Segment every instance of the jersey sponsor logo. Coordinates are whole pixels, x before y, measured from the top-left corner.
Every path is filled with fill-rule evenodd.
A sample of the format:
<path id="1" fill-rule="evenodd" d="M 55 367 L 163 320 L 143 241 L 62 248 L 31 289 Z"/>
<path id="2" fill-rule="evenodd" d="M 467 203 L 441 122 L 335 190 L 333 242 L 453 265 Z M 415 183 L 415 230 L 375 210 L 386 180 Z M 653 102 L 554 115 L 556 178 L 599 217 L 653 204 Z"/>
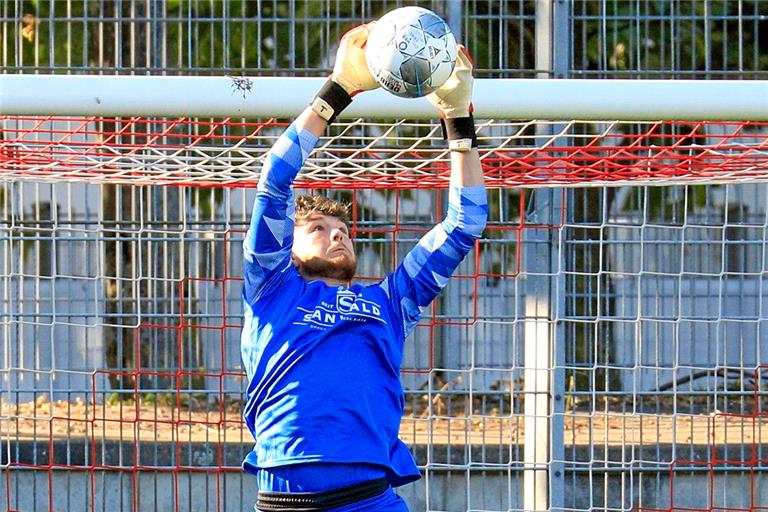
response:
<path id="1" fill-rule="evenodd" d="M 336 303 L 337 309 L 340 313 L 360 316 L 380 320 L 381 310 L 380 306 L 374 302 L 360 298 L 352 292 L 344 290 L 337 292 L 337 299 Z"/>
<path id="2" fill-rule="evenodd" d="M 306 325 L 318 329 L 325 330 L 333 326 L 339 321 L 364 322 L 368 320 L 373 320 L 385 323 L 381 316 L 382 310 L 380 305 L 375 302 L 364 299 L 350 290 L 338 290 L 335 304 L 323 301 L 312 309 L 296 307 L 302 314 L 301 319 L 292 323 L 296 325 Z"/>

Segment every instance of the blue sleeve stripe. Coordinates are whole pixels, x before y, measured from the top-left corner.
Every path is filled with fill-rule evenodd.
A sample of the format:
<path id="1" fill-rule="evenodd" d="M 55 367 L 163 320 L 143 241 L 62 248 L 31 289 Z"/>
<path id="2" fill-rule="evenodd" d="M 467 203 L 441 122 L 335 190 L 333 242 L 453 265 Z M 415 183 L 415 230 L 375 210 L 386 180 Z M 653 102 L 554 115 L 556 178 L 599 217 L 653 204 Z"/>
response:
<path id="1" fill-rule="evenodd" d="M 486 225 L 488 212 L 486 192 L 484 186 L 475 186 L 471 187 L 451 187 L 449 191 L 449 202 L 448 213 L 444 222 L 448 232 L 452 231 L 454 228 L 458 228 L 477 238 L 481 235 Z"/>
<path id="2" fill-rule="evenodd" d="M 293 123 L 276 142 L 265 158 L 257 190 L 265 192 L 274 197 L 285 198 L 291 191 L 291 185 L 297 174 L 314 148 L 318 140 L 317 136 L 306 130 L 298 130 Z"/>
<path id="3" fill-rule="evenodd" d="M 294 128 L 288 132 L 286 137 L 282 137 L 277 140 L 270 153 L 271 157 L 278 158 L 293 169 L 298 169 L 303 163 L 302 153 L 298 135 Z"/>

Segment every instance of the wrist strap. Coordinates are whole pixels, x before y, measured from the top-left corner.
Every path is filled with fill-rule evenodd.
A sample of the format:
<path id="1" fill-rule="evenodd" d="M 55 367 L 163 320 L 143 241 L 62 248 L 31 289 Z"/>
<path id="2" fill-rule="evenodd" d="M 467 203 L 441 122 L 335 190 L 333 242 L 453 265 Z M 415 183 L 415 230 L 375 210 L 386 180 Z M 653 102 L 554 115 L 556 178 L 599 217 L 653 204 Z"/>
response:
<path id="1" fill-rule="evenodd" d="M 347 107 L 353 100 L 346 90 L 331 79 L 328 79 L 318 92 L 311 104 L 312 110 L 326 120 L 330 124 L 336 119 L 337 115 Z"/>
<path id="2" fill-rule="evenodd" d="M 471 147 L 474 148 L 478 146 L 473 115 L 471 114 L 467 117 L 441 119 L 441 124 L 443 132 L 443 136 L 444 140 L 451 141 L 466 139 L 471 139 Z"/>
<path id="3" fill-rule="evenodd" d="M 455 139 L 449 141 L 449 150 L 463 153 L 468 152 L 473 148 L 472 143 L 472 139 L 468 138 L 463 139 Z"/>

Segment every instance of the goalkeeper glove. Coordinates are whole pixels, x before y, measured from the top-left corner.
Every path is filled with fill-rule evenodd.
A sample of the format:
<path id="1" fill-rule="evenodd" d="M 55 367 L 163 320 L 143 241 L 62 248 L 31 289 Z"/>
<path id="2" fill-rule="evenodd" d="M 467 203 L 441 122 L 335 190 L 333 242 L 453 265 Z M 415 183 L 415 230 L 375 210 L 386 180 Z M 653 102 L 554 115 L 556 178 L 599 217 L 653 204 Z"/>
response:
<path id="1" fill-rule="evenodd" d="M 334 121 L 337 115 L 352 102 L 352 97 L 360 92 L 377 88 L 378 84 L 369 71 L 366 63 L 364 47 L 367 41 L 371 23 L 356 27 L 348 31 L 341 39 L 333 71 L 329 79 L 319 91 L 311 104 L 312 110 L 330 123 Z"/>
<path id="2" fill-rule="evenodd" d="M 472 113 L 473 107 L 471 100 L 472 96 L 473 80 L 472 74 L 473 66 L 471 59 L 464 45 L 458 45 L 457 60 L 453 73 L 443 85 L 435 91 L 427 96 L 428 100 L 436 107 L 440 115 L 444 139 L 449 140 L 449 146 L 452 150 L 467 151 L 478 145 Z"/>
<path id="3" fill-rule="evenodd" d="M 373 22 L 353 28 L 345 33 L 341 39 L 331 79 L 340 85 L 351 97 L 361 92 L 377 88 L 379 85 L 369 71 L 366 61 L 364 48 Z"/>
<path id="4" fill-rule="evenodd" d="M 466 48 L 462 45 L 458 45 L 458 54 L 456 64 L 452 74 L 442 86 L 426 97 L 436 107 L 442 118 L 446 119 L 453 118 L 468 117 L 473 109 L 471 101 L 473 84 L 473 79 L 472 75 L 473 65 Z"/>

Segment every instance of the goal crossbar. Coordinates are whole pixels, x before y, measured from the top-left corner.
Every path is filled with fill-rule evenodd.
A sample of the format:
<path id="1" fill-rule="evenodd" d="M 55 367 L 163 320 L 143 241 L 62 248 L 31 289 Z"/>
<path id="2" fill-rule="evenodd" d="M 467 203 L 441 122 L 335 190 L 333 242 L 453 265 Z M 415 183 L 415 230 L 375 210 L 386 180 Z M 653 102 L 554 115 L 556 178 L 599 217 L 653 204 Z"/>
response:
<path id="1" fill-rule="evenodd" d="M 294 117 L 304 109 L 308 101 L 324 82 L 325 78 L 269 77 L 229 77 L 107 76 L 75 75 L 7 75 L 0 75 L 0 115 L 51 115 L 233 117 L 257 118 L 274 117 Z M 768 121 L 768 80 L 709 80 L 479 79 L 475 81 L 474 101 L 476 117 L 500 119 L 595 120 L 612 119 L 619 120 Z M 431 119 L 435 117 L 434 108 L 424 99 L 401 99 L 380 89 L 361 95 L 341 116 L 346 118 L 399 119 Z"/>

